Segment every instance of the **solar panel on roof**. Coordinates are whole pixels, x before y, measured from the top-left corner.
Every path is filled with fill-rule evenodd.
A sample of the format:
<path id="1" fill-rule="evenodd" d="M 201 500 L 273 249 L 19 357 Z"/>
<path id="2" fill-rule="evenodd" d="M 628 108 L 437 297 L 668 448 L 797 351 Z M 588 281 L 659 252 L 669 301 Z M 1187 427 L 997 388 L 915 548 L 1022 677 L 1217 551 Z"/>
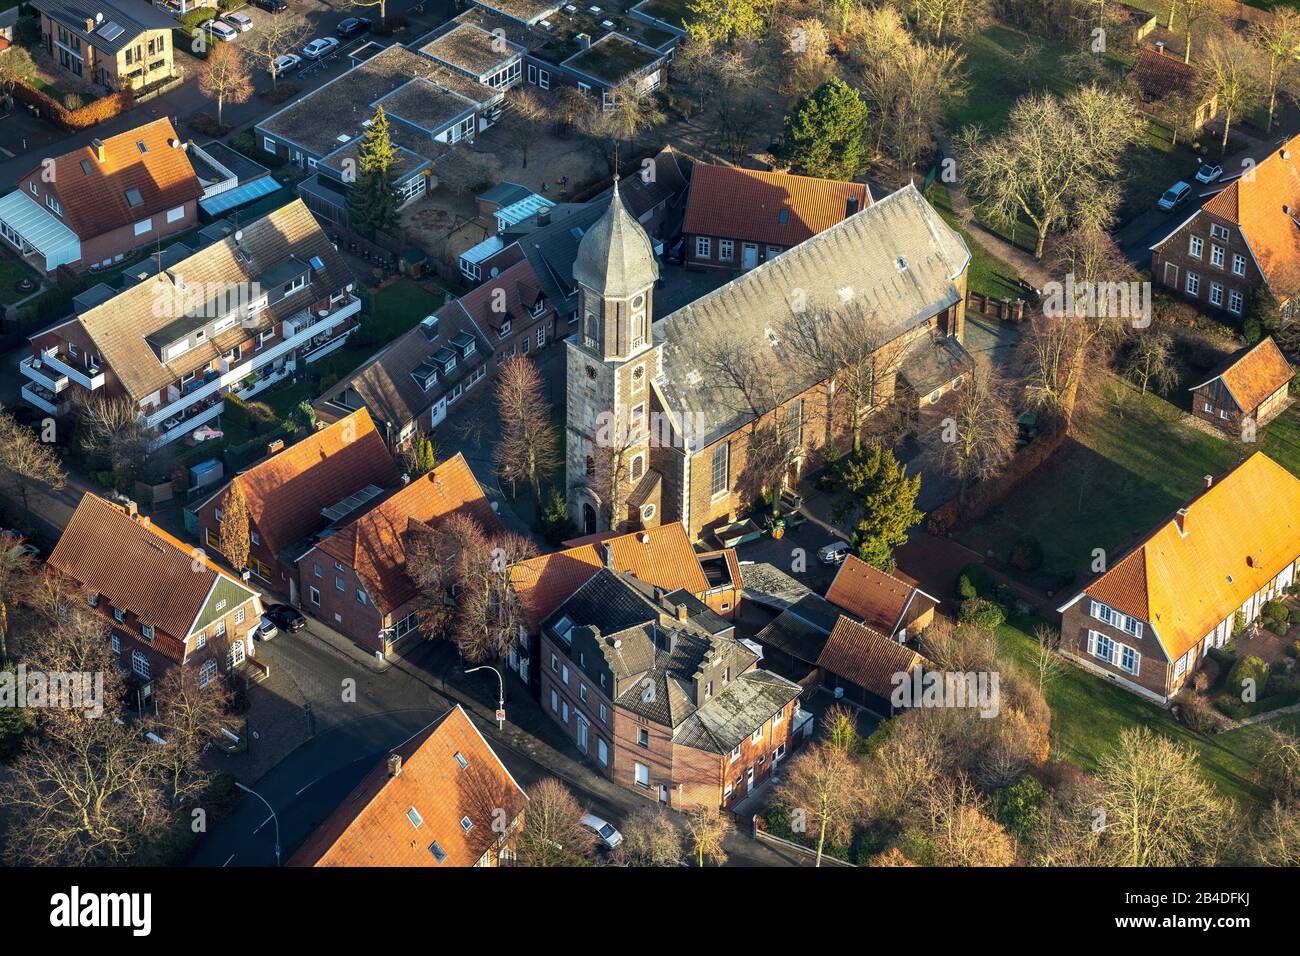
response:
<path id="1" fill-rule="evenodd" d="M 122 35 L 125 31 L 123 27 L 113 21 L 109 21 L 99 28 L 96 32 L 107 40 L 111 41 L 116 39 Z"/>
<path id="2" fill-rule="evenodd" d="M 332 521 L 337 521 L 356 511 L 365 504 L 382 494 L 382 489 L 375 485 L 371 484 L 356 492 L 334 505 L 322 509 L 321 514 Z"/>

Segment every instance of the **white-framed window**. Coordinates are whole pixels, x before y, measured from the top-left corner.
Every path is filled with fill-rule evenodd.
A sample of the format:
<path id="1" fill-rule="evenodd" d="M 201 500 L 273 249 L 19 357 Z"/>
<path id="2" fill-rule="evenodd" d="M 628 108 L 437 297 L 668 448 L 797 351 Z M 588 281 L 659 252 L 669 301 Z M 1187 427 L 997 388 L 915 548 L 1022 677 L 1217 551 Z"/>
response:
<path id="1" fill-rule="evenodd" d="M 608 766 L 608 745 L 604 739 L 597 737 L 597 751 L 598 759 L 602 766 Z"/>
<path id="2" fill-rule="evenodd" d="M 1121 669 L 1131 674 L 1136 675 L 1140 668 L 1140 654 L 1133 648 L 1126 645 L 1120 645 L 1120 650 L 1119 665 Z"/>
<path id="3" fill-rule="evenodd" d="M 1213 404 L 1209 402 L 1205 402 L 1203 405 L 1203 409 L 1205 413 L 1213 414 L 1214 410 Z"/>
<path id="4" fill-rule="evenodd" d="M 552 654 L 550 663 L 552 671 L 558 673 L 558 657 L 554 654 Z"/>
<path id="5" fill-rule="evenodd" d="M 1188 656 L 1186 654 L 1175 663 L 1173 679 L 1176 681 L 1185 673 L 1188 661 Z"/>
<path id="6" fill-rule="evenodd" d="M 1185 290 L 1188 295 L 1195 296 L 1199 295 L 1199 275 L 1195 273 L 1189 272 L 1186 275 Z"/>
<path id="7" fill-rule="evenodd" d="M 712 454 L 711 467 L 711 496 L 718 496 L 727 492 L 729 485 L 729 445 L 724 443 L 715 447 Z"/>
<path id="8" fill-rule="evenodd" d="M 708 259 L 711 254 L 711 240 L 709 237 L 699 236 L 696 239 L 696 258 Z"/>
<path id="9" fill-rule="evenodd" d="M 321 592 L 314 586 L 309 586 L 309 595 L 311 603 L 315 606 L 319 607 L 321 603 Z"/>
<path id="10" fill-rule="evenodd" d="M 174 208 L 168 211 L 166 215 L 166 220 L 169 225 L 184 218 L 185 214 L 185 209 L 183 206 Z"/>
<path id="11" fill-rule="evenodd" d="M 550 72 L 544 69 L 540 69 L 538 75 L 538 84 L 541 89 L 546 90 L 550 90 Z"/>
<path id="12" fill-rule="evenodd" d="M 637 786 L 648 790 L 650 786 L 649 772 L 648 767 L 640 763 L 635 763 L 635 774 L 634 778 Z"/>
<path id="13" fill-rule="evenodd" d="M 724 785 L 724 799 L 728 798 L 732 794 L 733 790 L 731 781 L 727 780 Z"/>
<path id="14" fill-rule="evenodd" d="M 569 718 L 569 706 L 567 700 L 561 700 L 561 719 L 563 723 L 567 725 Z"/>
<path id="15" fill-rule="evenodd" d="M 141 633 L 145 640 L 152 641 L 154 638 L 155 633 L 153 625 L 143 624 L 141 626 Z"/>
<path id="16" fill-rule="evenodd" d="M 237 624 L 242 624 L 245 619 L 245 611 L 243 607 L 237 609 L 234 616 L 234 622 Z"/>
<path id="17" fill-rule="evenodd" d="M 204 689 L 216 675 L 218 667 L 216 660 L 210 659 L 203 664 L 200 670 L 199 677 L 199 685 L 200 689 Z"/>
<path id="18" fill-rule="evenodd" d="M 587 687 L 584 683 L 580 683 L 579 688 L 579 696 L 581 701 L 586 702 L 588 694 L 587 691 Z"/>
<path id="19" fill-rule="evenodd" d="M 132 671 L 137 675 L 147 680 L 151 678 L 151 667 L 149 659 L 140 650 L 134 650 L 132 654 Z"/>
<path id="20" fill-rule="evenodd" d="M 1225 250 L 1220 245 L 1212 245 L 1210 260 L 1212 265 L 1219 268 L 1223 268 L 1225 257 Z"/>
<path id="21" fill-rule="evenodd" d="M 125 623 L 126 615 L 123 609 L 113 606 L 112 611 L 114 619 L 119 623 Z"/>
<path id="22" fill-rule="evenodd" d="M 729 239 L 721 239 L 719 242 L 719 260 L 729 262 L 733 261 L 734 255 L 734 241 Z"/>
<path id="23" fill-rule="evenodd" d="M 569 685 L 569 669 L 566 663 L 565 665 L 561 665 L 561 677 L 562 681 L 565 685 Z"/>
<path id="24" fill-rule="evenodd" d="M 550 704 L 552 711 L 558 713 L 559 703 L 558 693 L 553 688 L 550 693 Z"/>
<path id="25" fill-rule="evenodd" d="M 1191 236 L 1189 244 L 1189 254 L 1193 257 L 1198 259 L 1202 257 L 1203 247 L 1203 240 L 1197 236 Z"/>
<path id="26" fill-rule="evenodd" d="M 1234 254 L 1232 262 L 1232 270 L 1235 275 L 1240 276 L 1244 276 L 1246 271 L 1246 257 L 1241 254 Z"/>
<path id="27" fill-rule="evenodd" d="M 147 233 L 152 230 L 152 219 L 150 218 L 134 223 L 134 235 L 139 236 Z"/>
<path id="28" fill-rule="evenodd" d="M 277 149 L 277 144 L 270 136 L 263 136 L 263 149 L 268 152 L 275 153 Z"/>
<path id="29" fill-rule="evenodd" d="M 1241 313 L 1243 305 L 1243 296 L 1241 292 L 1237 290 L 1231 290 L 1229 294 L 1228 303 L 1228 307 L 1229 311 L 1235 314 Z"/>
<path id="30" fill-rule="evenodd" d="M 783 722 L 784 716 L 783 709 L 775 713 L 772 718 L 772 723 L 774 728 L 778 726 Z"/>
<path id="31" fill-rule="evenodd" d="M 113 633 L 110 637 L 110 642 L 112 650 L 115 655 L 120 655 L 121 651 L 121 640 L 119 634 Z"/>
<path id="32" fill-rule="evenodd" d="M 356 593 L 356 598 L 359 604 L 365 607 L 368 603 L 368 596 L 364 589 L 357 588 Z"/>
<path id="33" fill-rule="evenodd" d="M 1143 630 L 1143 625 L 1141 621 L 1121 613 L 1100 602 L 1091 601 L 1091 616 L 1111 626 L 1124 631 L 1138 638 L 1142 638 Z"/>
<path id="34" fill-rule="evenodd" d="M 218 621 L 215 627 L 214 636 L 219 638 L 225 635 L 226 631 L 226 626 L 224 621 Z"/>
<path id="35" fill-rule="evenodd" d="M 741 746 L 737 745 L 730 753 L 729 758 L 729 762 L 734 762 L 740 758 L 741 754 Z"/>
<path id="36" fill-rule="evenodd" d="M 199 633 L 196 638 L 196 649 L 202 649 L 206 646 L 207 638 L 205 633 Z"/>
<path id="37" fill-rule="evenodd" d="M 1229 236 L 1228 230 L 1220 225 L 1212 223 L 1210 226 L 1210 232 L 1211 238 L 1226 241 Z"/>
<path id="38" fill-rule="evenodd" d="M 1223 303 L 1223 286 L 1219 283 L 1211 281 L 1210 288 L 1209 300 L 1212 305 L 1221 307 Z"/>
<path id="39" fill-rule="evenodd" d="M 542 326 L 537 329 L 536 340 L 537 347 L 540 348 L 544 346 L 546 342 L 546 331 L 544 326 Z"/>
<path id="40" fill-rule="evenodd" d="M 760 725 L 751 735 L 751 742 L 756 744 L 761 743 L 763 736 L 764 726 Z"/>
<path id="41" fill-rule="evenodd" d="M 1115 646 L 1115 641 L 1103 634 L 1089 630 L 1088 635 L 1088 652 L 1093 656 L 1108 663 L 1113 663 Z"/>
<path id="42" fill-rule="evenodd" d="M 645 748 L 649 748 L 649 736 L 648 729 L 644 728 L 638 728 L 638 745 Z"/>
<path id="43" fill-rule="evenodd" d="M 606 705 L 602 704 L 599 705 L 599 718 L 602 723 L 608 723 L 608 711 Z"/>

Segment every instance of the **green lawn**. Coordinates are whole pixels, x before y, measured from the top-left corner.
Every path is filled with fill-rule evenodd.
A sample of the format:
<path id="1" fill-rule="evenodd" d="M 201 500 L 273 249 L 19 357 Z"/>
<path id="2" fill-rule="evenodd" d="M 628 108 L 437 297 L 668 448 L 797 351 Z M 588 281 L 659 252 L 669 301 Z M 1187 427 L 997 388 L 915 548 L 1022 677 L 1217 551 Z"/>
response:
<path id="1" fill-rule="evenodd" d="M 1050 90 L 1059 94 L 1069 91 L 1071 84 L 1060 68 L 1060 58 L 1073 51 L 1065 45 L 1036 40 L 1011 27 L 995 24 L 967 38 L 962 44 L 969 87 L 969 93 L 949 111 L 946 125 L 954 134 L 969 124 L 979 125 L 987 134 L 1002 129 L 1016 99 L 1030 91 Z"/>
<path id="2" fill-rule="evenodd" d="M 1290 407 L 1281 415 L 1265 426 L 1259 442 L 1260 449 L 1294 474 L 1300 476 L 1300 401 Z"/>
<path id="3" fill-rule="evenodd" d="M 998 299 L 1015 299 L 1024 297 L 1024 292 L 1018 284 L 1019 274 L 1014 267 L 988 252 L 961 226 L 952 210 L 948 188 L 936 182 L 924 194 L 948 224 L 961 233 L 971 253 L 971 262 L 967 272 L 968 289 L 973 292 L 985 294 Z"/>
<path id="4" fill-rule="evenodd" d="M 1227 796 L 1246 803 L 1262 800 L 1265 795 L 1252 781 L 1252 751 L 1263 730 L 1259 724 L 1215 736 L 1203 736 L 1192 733 L 1168 711 L 1072 665 L 1066 665 L 1048 687 L 1046 696 L 1052 712 L 1052 754 L 1089 772 L 1095 771 L 1102 756 L 1113 749 L 1122 730 L 1141 725 L 1193 749 L 1207 778 Z M 1028 667 L 1034 642 L 1031 634 L 1036 621 L 1024 619 L 1003 626 L 999 633 L 1000 644 L 1012 659 Z M 1295 732 L 1300 731 L 1300 715 L 1291 714 L 1277 720 L 1272 725 Z"/>
<path id="5" fill-rule="evenodd" d="M 1077 574 L 1080 580 L 1089 573 L 1095 549 L 1103 548 L 1112 559 L 1173 512 L 1200 487 L 1203 475 L 1223 473 L 1239 460 L 1241 453 L 1233 444 L 1188 425 L 1171 403 L 1150 394 L 1143 398 L 1128 386 L 1114 380 L 1107 383 L 1108 402 L 1063 447 L 1001 506 L 957 533 L 962 542 L 982 552 L 989 547 L 1004 562 L 1016 538 L 1029 535 L 1038 539 L 1044 551 L 1044 567 L 1025 577 L 1029 583 L 1048 590 L 1067 587 Z"/>
<path id="6" fill-rule="evenodd" d="M 9 254 L 0 253 L 0 305 L 6 305 L 16 302 L 31 293 L 19 293 L 15 288 L 15 283 L 24 278 L 36 279 L 35 273 Z"/>

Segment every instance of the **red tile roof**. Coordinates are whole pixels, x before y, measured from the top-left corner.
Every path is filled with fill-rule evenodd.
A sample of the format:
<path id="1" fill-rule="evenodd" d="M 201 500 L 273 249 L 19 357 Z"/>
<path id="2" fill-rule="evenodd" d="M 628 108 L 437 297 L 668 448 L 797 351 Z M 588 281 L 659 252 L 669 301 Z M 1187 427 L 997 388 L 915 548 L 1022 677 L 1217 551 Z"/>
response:
<path id="1" fill-rule="evenodd" d="M 1132 70 L 1132 76 L 1144 94 L 1155 101 L 1169 94 L 1186 92 L 1196 86 L 1197 72 L 1196 67 L 1185 63 L 1178 57 L 1146 47 L 1141 52 Z"/>
<path id="2" fill-rule="evenodd" d="M 386 756 L 291 858 L 290 866 L 336 866 L 467 867 L 475 865 L 497 842 L 498 809 L 505 811 L 505 822 L 514 823 L 523 814 L 528 797 L 459 705 L 393 751 L 402 760 L 399 774 L 392 776 Z M 433 848 L 445 855 L 440 863 Z"/>
<path id="3" fill-rule="evenodd" d="M 693 170 L 683 229 L 686 234 L 736 238 L 791 247 L 821 232 L 846 218 L 850 198 L 857 200 L 853 211 L 860 211 L 870 205 L 871 197 L 867 185 L 787 174 L 697 163 Z M 784 209 L 787 221 L 780 221 Z"/>
<path id="4" fill-rule="evenodd" d="M 103 139 L 104 161 L 100 162 L 93 146 L 84 146 L 53 159 L 53 178 L 48 187 L 56 196 L 62 211 L 61 219 L 84 240 L 126 226 L 200 198 L 204 190 L 169 118 L 163 117 L 131 130 Z M 134 189 L 139 192 L 141 201 L 133 206 L 127 194 Z"/>
<path id="5" fill-rule="evenodd" d="M 1194 391 L 1216 380 L 1221 380 L 1244 413 L 1251 413 L 1266 399 L 1288 383 L 1294 375 L 1293 370 L 1271 336 L 1269 336 L 1232 361 L 1215 377 L 1191 389 Z"/>
<path id="6" fill-rule="evenodd" d="M 273 555 L 325 528 L 329 522 L 320 512 L 368 485 L 391 488 L 399 483 L 399 471 L 367 411 L 363 408 L 318 431 L 232 479 L 241 485 L 247 500 L 251 522 Z"/>
<path id="7" fill-rule="evenodd" d="M 910 673 L 915 667 L 924 665 L 925 657 L 874 630 L 842 614 L 838 619 L 817 661 L 817 666 L 830 673 L 843 678 L 882 698 L 889 698 L 894 688 L 893 675 Z"/>
<path id="8" fill-rule="evenodd" d="M 931 605 L 937 603 L 914 586 L 872 566 L 853 555 L 849 555 L 839 569 L 826 595 L 827 600 L 859 618 L 868 626 L 891 638 L 904 612 L 912 601 L 920 599 Z"/>
<path id="9" fill-rule="evenodd" d="M 450 514 L 461 513 L 474 518 L 487 533 L 498 527 L 498 521 L 480 485 L 460 453 L 391 495 L 361 516 L 320 541 L 317 548 L 354 569 L 364 582 L 367 592 L 382 612 L 390 613 L 417 596 L 417 587 L 406 573 L 406 534 L 412 524 L 432 526 Z"/>
<path id="10" fill-rule="evenodd" d="M 532 309 L 542 294 L 542 287 L 530 261 L 523 259 L 490 278 L 458 300 L 461 307 L 484 329 L 498 330 L 504 321 L 511 320 L 516 330 L 534 320 Z"/>
<path id="11" fill-rule="evenodd" d="M 1258 163 L 1252 170 L 1233 180 L 1202 206 L 1205 211 L 1238 225 L 1260 270 L 1275 296 L 1283 300 L 1300 292 L 1300 229 L 1296 219 L 1300 209 L 1300 134 Z"/>
<path id="12" fill-rule="evenodd" d="M 175 662 L 184 658 L 184 641 L 217 579 L 224 578 L 244 589 L 252 599 L 257 594 L 203 556 L 198 570 L 194 565 L 196 549 L 161 529 L 143 515 L 134 519 L 121 507 L 91 494 L 84 494 L 47 562 L 50 568 L 155 629 L 155 648 Z"/>

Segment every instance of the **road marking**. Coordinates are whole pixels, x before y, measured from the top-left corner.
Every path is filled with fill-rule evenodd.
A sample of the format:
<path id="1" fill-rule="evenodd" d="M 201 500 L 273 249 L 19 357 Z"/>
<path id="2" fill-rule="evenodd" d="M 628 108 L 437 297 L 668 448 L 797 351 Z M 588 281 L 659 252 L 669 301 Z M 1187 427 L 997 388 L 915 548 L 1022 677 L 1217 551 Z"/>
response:
<path id="1" fill-rule="evenodd" d="M 253 834 L 257 834 L 266 824 L 274 819 L 274 813 L 265 819 L 261 824 L 252 831 Z"/>
<path id="2" fill-rule="evenodd" d="M 4 147 L 0 147 L 0 154 L 2 154 L 7 158 L 14 158 L 15 154 Z"/>
<path id="3" fill-rule="evenodd" d="M 232 853 L 230 857 L 222 864 L 222 868 L 224 868 L 229 865 L 229 864 L 234 858 L 235 854 Z"/>
<path id="4" fill-rule="evenodd" d="M 318 777 L 306 785 L 295 793 L 295 796 L 299 796 L 305 791 L 311 787 L 316 783 L 323 778 Z"/>

